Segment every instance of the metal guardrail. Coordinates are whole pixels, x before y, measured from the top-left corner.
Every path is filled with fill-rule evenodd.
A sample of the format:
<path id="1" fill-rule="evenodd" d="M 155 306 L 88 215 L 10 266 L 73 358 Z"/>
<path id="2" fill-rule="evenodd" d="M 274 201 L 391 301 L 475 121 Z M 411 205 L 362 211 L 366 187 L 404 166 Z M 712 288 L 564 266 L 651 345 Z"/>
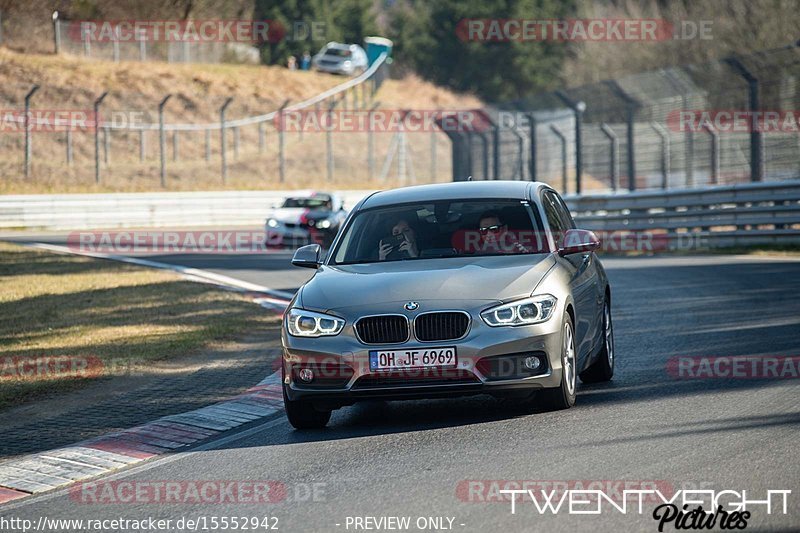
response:
<path id="1" fill-rule="evenodd" d="M 31 195 L 18 195 L 0 196 L 0 229 L 39 229 L 46 230 L 85 229 L 105 229 L 139 227 L 188 227 L 214 225 L 262 225 L 270 209 L 278 206 L 283 198 L 292 195 L 294 191 L 227 191 L 223 192 L 96 194 Z M 341 195 L 346 208 L 351 208 L 371 191 L 341 191 Z"/>
<path id="2" fill-rule="evenodd" d="M 693 246 L 697 247 L 698 241 L 708 247 L 718 247 L 761 244 L 787 244 L 800 242 L 800 181 L 785 181 L 692 189 L 614 194 L 571 196 L 564 197 L 579 226 L 606 235 L 615 233 L 664 234 L 672 244 L 669 248 L 680 248 L 677 244 L 686 236 L 694 237 Z"/>

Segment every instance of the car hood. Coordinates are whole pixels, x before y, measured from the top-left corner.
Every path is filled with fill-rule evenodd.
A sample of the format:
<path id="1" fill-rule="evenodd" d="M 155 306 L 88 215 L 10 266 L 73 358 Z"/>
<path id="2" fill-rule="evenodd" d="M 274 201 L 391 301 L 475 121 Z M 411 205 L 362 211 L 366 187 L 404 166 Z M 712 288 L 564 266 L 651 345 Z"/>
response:
<path id="1" fill-rule="evenodd" d="M 308 208 L 297 207 L 295 208 L 278 208 L 272 211 L 269 217 L 274 219 L 282 223 L 299 223 L 303 214 L 309 212 Z"/>
<path id="2" fill-rule="evenodd" d="M 356 265 L 322 266 L 308 283 L 303 287 L 298 304 L 306 309 L 321 311 L 343 311 L 364 306 L 373 307 L 377 304 L 404 303 L 410 301 L 424 302 L 465 301 L 504 301 L 529 296 L 534 290 L 555 262 L 550 254 L 531 255 L 451 258 L 412 260 Z"/>

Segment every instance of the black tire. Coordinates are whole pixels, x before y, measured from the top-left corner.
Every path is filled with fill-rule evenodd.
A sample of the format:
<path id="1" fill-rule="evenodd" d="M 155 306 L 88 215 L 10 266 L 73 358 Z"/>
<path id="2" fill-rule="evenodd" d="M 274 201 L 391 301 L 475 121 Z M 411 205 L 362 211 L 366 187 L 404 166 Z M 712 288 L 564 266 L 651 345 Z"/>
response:
<path id="1" fill-rule="evenodd" d="M 558 410 L 567 409 L 575 405 L 577 384 L 577 354 L 575 344 L 574 326 L 571 317 L 565 312 L 562 322 L 562 347 L 561 351 L 562 369 L 562 375 L 559 387 L 541 390 L 538 395 L 540 405 L 550 410 Z"/>
<path id="2" fill-rule="evenodd" d="M 606 382 L 612 379 L 614 372 L 615 351 L 613 333 L 613 324 L 611 313 L 610 301 L 607 297 L 604 304 L 602 324 L 603 332 L 603 345 L 595 362 L 583 372 L 579 376 L 583 383 L 593 383 Z"/>
<path id="3" fill-rule="evenodd" d="M 290 424 L 297 430 L 310 429 L 320 429 L 325 427 L 329 421 L 332 413 L 330 410 L 317 410 L 312 403 L 307 401 L 289 401 L 284 388 L 283 393 L 285 411 Z"/>

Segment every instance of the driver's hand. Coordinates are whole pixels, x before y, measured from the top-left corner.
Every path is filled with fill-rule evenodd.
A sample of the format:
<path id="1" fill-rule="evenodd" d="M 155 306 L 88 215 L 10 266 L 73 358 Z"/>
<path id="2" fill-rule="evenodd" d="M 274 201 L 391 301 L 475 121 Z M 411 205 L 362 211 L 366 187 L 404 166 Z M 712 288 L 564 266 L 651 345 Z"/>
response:
<path id="1" fill-rule="evenodd" d="M 384 260 L 386 259 L 389 254 L 392 250 L 393 246 L 389 243 L 383 243 L 380 245 L 379 252 L 379 260 L 383 261 Z"/>
<path id="2" fill-rule="evenodd" d="M 410 257 L 415 258 L 419 255 L 415 245 L 406 239 L 397 249 L 401 251 L 406 251 Z"/>

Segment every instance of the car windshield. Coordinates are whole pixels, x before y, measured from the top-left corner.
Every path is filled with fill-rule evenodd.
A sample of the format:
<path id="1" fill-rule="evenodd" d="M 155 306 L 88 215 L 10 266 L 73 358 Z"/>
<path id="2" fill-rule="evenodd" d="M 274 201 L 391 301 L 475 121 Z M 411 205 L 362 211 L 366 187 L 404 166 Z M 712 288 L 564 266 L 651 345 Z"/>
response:
<path id="1" fill-rule="evenodd" d="M 351 51 L 347 49 L 333 48 L 329 48 L 325 51 L 324 55 L 341 57 L 348 57 L 351 55 Z"/>
<path id="2" fill-rule="evenodd" d="M 464 256 L 510 255 L 544 253 L 549 251 L 538 214 L 524 201 L 482 199 L 478 200 L 451 200 L 391 206 L 366 210 L 356 215 L 343 234 L 333 255 L 333 264 L 343 265 L 387 261 L 446 258 Z"/>
<path id="3" fill-rule="evenodd" d="M 304 208 L 315 209 L 328 208 L 330 200 L 323 198 L 288 198 L 284 200 L 282 207 L 287 208 Z"/>

